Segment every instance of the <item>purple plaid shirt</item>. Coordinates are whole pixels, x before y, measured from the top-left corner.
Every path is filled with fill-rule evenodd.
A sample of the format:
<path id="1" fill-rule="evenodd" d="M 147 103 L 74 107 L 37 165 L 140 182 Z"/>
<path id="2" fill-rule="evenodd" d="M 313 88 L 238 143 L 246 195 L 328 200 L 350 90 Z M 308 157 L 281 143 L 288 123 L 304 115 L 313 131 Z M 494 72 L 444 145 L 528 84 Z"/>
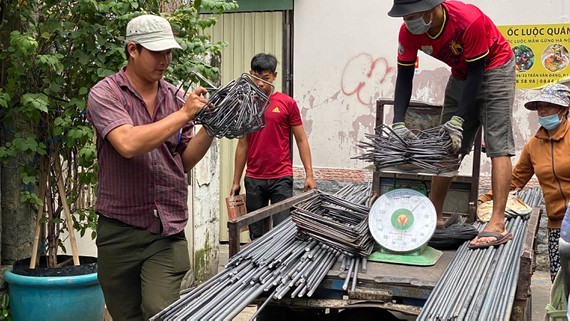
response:
<path id="1" fill-rule="evenodd" d="M 146 229 L 155 234 L 173 235 L 183 230 L 187 222 L 187 184 L 181 156 L 192 136 L 193 122 L 188 123 L 179 134 L 174 135 L 157 148 L 145 154 L 129 159 L 122 157 L 105 138 L 110 131 L 122 125 L 129 124 L 135 126 L 146 125 L 160 120 L 178 110 L 182 104 L 175 99 L 176 87 L 160 79 L 154 116 L 149 114 L 142 98 L 129 82 L 123 70 L 98 82 L 90 91 L 87 106 L 87 117 L 96 130 L 98 163 L 99 167 L 98 180 L 98 191 L 95 209 L 98 213 L 132 226 Z"/>

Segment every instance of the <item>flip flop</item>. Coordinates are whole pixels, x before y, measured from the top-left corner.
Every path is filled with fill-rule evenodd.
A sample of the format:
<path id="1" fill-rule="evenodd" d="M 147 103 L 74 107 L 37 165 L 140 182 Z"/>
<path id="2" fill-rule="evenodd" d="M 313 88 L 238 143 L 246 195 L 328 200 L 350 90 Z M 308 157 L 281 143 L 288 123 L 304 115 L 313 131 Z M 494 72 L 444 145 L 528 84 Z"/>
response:
<path id="1" fill-rule="evenodd" d="M 477 236 L 478 239 L 484 237 L 494 237 L 495 239 L 496 240 L 490 242 L 479 244 L 474 244 L 468 243 L 468 247 L 472 249 L 482 248 L 486 248 L 491 246 L 495 246 L 503 244 L 507 242 L 513 238 L 512 234 L 509 232 L 503 235 L 502 233 L 498 232 L 488 232 L 482 231 L 484 232 L 480 232 Z"/>

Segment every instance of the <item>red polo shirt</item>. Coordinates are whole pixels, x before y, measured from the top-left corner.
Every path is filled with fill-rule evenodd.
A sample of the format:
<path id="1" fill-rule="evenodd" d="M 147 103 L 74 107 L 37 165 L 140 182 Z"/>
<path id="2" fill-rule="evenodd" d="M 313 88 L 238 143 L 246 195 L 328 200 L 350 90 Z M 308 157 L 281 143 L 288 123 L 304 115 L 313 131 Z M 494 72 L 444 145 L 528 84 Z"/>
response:
<path id="1" fill-rule="evenodd" d="M 121 156 L 105 138 L 110 131 L 122 125 L 129 124 L 135 126 L 146 125 L 160 120 L 178 110 L 182 104 L 175 99 L 176 87 L 163 80 L 160 81 L 154 115 L 149 114 L 142 98 L 129 82 L 125 74 L 125 68 L 121 71 L 100 81 L 90 91 L 87 106 L 87 117 L 96 130 L 98 163 L 99 167 L 97 196 L 95 210 L 101 214 L 133 226 L 146 229 L 155 234 L 161 233 L 165 235 L 173 235 L 183 230 L 188 220 L 187 203 L 187 183 L 183 166 L 181 155 L 192 135 L 193 124 L 189 123 L 183 129 L 181 135 L 176 134 L 154 150 L 142 155 L 128 159 Z"/>
<path id="2" fill-rule="evenodd" d="M 293 175 L 291 154 L 290 149 L 290 134 L 292 126 L 302 125 L 299 108 L 294 99 L 283 93 L 279 92 L 275 92 L 270 97 L 270 103 L 264 114 L 266 122 L 266 126 L 260 130 L 247 135 L 248 141 L 247 166 L 246 176 L 257 179 L 274 179 Z"/>
<path id="3" fill-rule="evenodd" d="M 398 63 L 402 65 L 414 65 L 419 50 L 445 63 L 451 67 L 451 71 L 454 77 L 459 80 L 465 80 L 467 75 L 467 62 L 485 58 L 485 71 L 495 68 L 504 64 L 512 57 L 513 53 L 507 41 L 494 24 L 480 9 L 473 5 L 457 1 L 447 1 L 442 4 L 444 11 L 444 22 L 441 32 L 433 38 L 427 34 L 415 35 L 409 32 L 404 23 L 401 27 L 399 35 Z"/>

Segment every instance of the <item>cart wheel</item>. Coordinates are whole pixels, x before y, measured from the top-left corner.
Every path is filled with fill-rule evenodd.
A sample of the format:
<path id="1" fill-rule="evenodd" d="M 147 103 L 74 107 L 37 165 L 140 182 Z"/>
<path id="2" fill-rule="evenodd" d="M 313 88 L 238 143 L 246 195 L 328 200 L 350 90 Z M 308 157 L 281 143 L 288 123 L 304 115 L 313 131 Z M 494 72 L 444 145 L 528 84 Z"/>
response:
<path id="1" fill-rule="evenodd" d="M 379 320 L 386 321 L 395 321 L 400 320 L 387 310 L 379 308 L 351 308 L 343 310 L 339 314 L 339 320 L 352 321 L 375 321 Z"/>

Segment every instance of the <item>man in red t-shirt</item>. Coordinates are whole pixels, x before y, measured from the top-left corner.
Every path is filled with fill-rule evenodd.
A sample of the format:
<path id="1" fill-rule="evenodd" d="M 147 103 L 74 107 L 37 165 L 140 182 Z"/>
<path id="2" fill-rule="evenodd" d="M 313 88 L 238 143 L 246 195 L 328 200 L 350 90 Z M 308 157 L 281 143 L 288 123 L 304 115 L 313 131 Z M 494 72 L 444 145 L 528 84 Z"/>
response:
<path id="1" fill-rule="evenodd" d="M 504 227 L 504 212 L 510 184 L 512 166 L 510 157 L 514 155 L 514 144 L 512 130 L 512 109 L 515 87 L 515 65 L 511 48 L 494 24 L 482 11 L 473 5 L 457 1 L 431 0 L 394 0 L 394 4 L 388 15 L 394 17 L 403 17 L 404 22 L 400 29 L 398 49 L 398 70 L 396 83 L 393 128 L 398 135 L 406 139 L 416 138 L 406 127 L 404 123 L 406 110 L 411 96 L 415 64 L 419 50 L 451 66 L 451 74 L 446 88 L 442 121 L 444 137 L 448 137 L 451 142 L 451 152 L 466 155 L 470 152 L 476 134 L 482 125 L 487 155 L 492 159 L 492 187 L 495 198 L 492 217 L 484 230 L 470 243 L 470 247 L 485 247 L 506 242 L 513 237 Z M 442 229 L 445 225 L 442 212 L 444 202 L 452 177 L 433 177 L 430 197 L 437 211 L 437 226 Z"/>
<path id="2" fill-rule="evenodd" d="M 316 184 L 313 177 L 311 155 L 308 140 L 303 127 L 299 109 L 294 99 L 283 93 L 279 92 L 272 93 L 272 88 L 267 84 L 275 82 L 276 76 L 277 59 L 272 55 L 261 53 L 252 57 L 250 74 L 265 81 L 256 80 L 258 86 L 262 88 L 270 98 L 270 103 L 264 114 L 266 126 L 259 131 L 248 134 L 239 140 L 235 156 L 235 169 L 231 195 L 239 194 L 241 177 L 246 164 L 247 168 L 244 181 L 246 192 L 246 205 L 248 213 L 268 205 L 270 200 L 272 204 L 292 196 L 293 182 L 292 156 L 290 149 L 290 132 L 292 132 L 297 144 L 300 157 L 304 167 L 306 176 L 304 184 L 304 191 L 316 188 Z M 256 222 L 249 226 L 251 240 L 262 236 L 262 222 Z M 277 225 L 289 216 L 289 210 L 273 215 L 273 224 Z"/>

